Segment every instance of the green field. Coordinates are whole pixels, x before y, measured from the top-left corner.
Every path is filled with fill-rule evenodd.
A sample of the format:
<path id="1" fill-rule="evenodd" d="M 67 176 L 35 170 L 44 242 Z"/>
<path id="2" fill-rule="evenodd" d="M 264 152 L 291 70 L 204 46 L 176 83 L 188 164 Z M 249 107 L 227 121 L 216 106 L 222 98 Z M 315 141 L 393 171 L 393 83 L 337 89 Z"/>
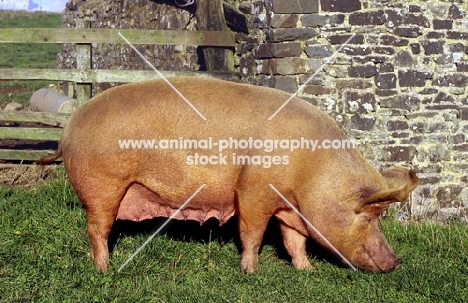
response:
<path id="1" fill-rule="evenodd" d="M 339 267 L 318 257 L 314 262 L 317 268 L 314 272 L 297 271 L 282 257 L 277 231 L 269 229 L 270 235 L 260 254 L 260 273 L 246 276 L 240 271 L 235 220 L 217 228 L 217 222 L 199 227 L 198 223 L 171 222 L 161 235 L 152 240 L 120 273 L 116 271 L 164 221 L 159 220 L 125 226 L 120 223 L 114 230 L 115 245 L 110 262 L 110 270 L 104 274 L 98 274 L 93 267 L 89 252 L 90 247 L 85 229 L 85 213 L 65 176 L 63 169 L 59 169 L 56 177 L 30 188 L 6 186 L 0 187 L 0 302 L 412 302 L 465 302 L 468 297 L 468 226 L 460 222 L 403 224 L 388 218 L 383 221 L 383 231 L 403 263 L 389 274 L 376 274 Z"/>
<path id="2" fill-rule="evenodd" d="M 0 69 L 7 68 L 57 68 L 57 55 L 61 50 L 61 45 L 57 44 L 6 44 L 0 44 Z M 0 28 L 57 28 L 61 27 L 61 14 L 38 12 L 30 13 L 22 11 L 0 11 Z M 32 93 L 38 89 L 47 86 L 52 81 L 0 81 L 0 109 L 10 102 L 17 102 L 27 106 Z"/>

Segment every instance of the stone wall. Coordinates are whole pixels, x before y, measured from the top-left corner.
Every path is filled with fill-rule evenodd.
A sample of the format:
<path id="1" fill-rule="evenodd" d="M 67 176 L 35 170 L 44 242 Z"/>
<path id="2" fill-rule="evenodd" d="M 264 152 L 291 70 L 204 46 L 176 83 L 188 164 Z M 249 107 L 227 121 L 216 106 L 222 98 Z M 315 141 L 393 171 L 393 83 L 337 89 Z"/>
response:
<path id="1" fill-rule="evenodd" d="M 468 83 L 468 3 L 464 0 L 417 1 L 381 0 L 263 0 L 228 0 L 248 16 L 251 29 L 250 34 L 237 34 L 238 44 L 235 51 L 236 67 L 243 81 L 258 85 L 273 87 L 293 93 L 355 33 L 353 38 L 334 59 L 307 84 L 299 96 L 316 105 L 338 122 L 352 138 L 358 140 L 360 150 L 377 168 L 398 165 L 412 169 L 418 173 L 420 185 L 413 193 L 409 203 L 401 211 L 408 216 L 444 219 L 456 216 L 466 220 L 468 216 L 468 146 L 466 133 L 468 129 L 468 96 L 465 88 Z M 68 16 L 88 18 L 92 25 L 98 27 L 112 26 L 126 28 L 195 28 L 192 12 L 176 8 L 171 1 L 160 3 L 149 1 L 112 1 L 130 4 L 121 9 L 108 5 L 95 5 L 104 1 L 86 2 L 90 10 L 72 10 L 73 4 L 84 1 L 72 0 L 64 19 L 67 26 L 74 26 Z M 196 49 L 177 46 L 156 47 L 150 46 L 145 53 L 160 69 L 193 70 L 199 68 Z M 97 51 L 103 56 L 95 64 L 99 67 L 148 69 L 134 56 L 130 59 L 128 50 L 111 46 Z M 73 60 L 63 54 L 63 60 Z M 106 54 L 110 52 L 114 54 L 111 59 Z M 176 65 L 167 62 L 177 62 L 182 62 Z"/>
<path id="2" fill-rule="evenodd" d="M 196 21 L 191 8 L 183 9 L 174 6 L 174 1 L 124 0 L 87 0 L 72 0 L 67 3 L 66 9 L 62 17 L 63 27 L 68 28 L 74 28 L 81 27 L 111 29 L 115 28 L 128 29 L 140 29 L 171 30 L 176 29 L 195 30 Z M 134 45 L 158 70 L 171 71 L 196 71 L 200 69 L 199 55 L 195 46 L 173 45 Z M 93 44 L 92 51 L 92 69 L 153 70 L 128 44 Z M 62 53 L 58 55 L 58 68 L 76 68 L 76 54 L 73 44 L 64 44 Z M 100 88 L 105 89 L 109 85 L 104 85 Z M 99 90 L 95 88 L 95 93 Z"/>

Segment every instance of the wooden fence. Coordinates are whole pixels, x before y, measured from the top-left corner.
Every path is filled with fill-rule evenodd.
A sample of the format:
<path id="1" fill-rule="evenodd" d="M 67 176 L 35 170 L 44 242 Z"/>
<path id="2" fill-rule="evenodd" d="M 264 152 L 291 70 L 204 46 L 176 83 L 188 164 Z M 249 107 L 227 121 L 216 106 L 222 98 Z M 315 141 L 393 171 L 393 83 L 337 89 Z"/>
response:
<path id="1" fill-rule="evenodd" d="M 77 61 L 77 69 L 0 69 L 0 80 L 44 80 L 67 81 L 75 82 L 76 90 L 75 94 L 79 104 L 91 98 L 92 83 L 115 82 L 134 82 L 158 78 L 157 74 L 153 71 L 121 70 L 91 70 L 91 49 L 92 43 L 126 43 L 119 34 L 120 33 L 133 44 L 168 44 L 213 47 L 217 49 L 233 49 L 235 44 L 234 32 L 228 31 L 192 31 L 170 30 L 139 30 L 107 29 L 64 29 L 60 28 L 48 29 L 33 29 L 1 28 L 0 33 L 0 43 L 76 43 Z M 58 140 L 69 115 L 65 114 L 38 113 L 32 112 L 0 112 L 0 122 L 9 126 L 0 127 L 0 140 L 27 140 L 54 141 Z M 0 160 L 15 161 L 34 161 L 52 152 L 48 150 L 24 150 L 0 148 Z M 233 81 L 236 77 L 234 73 L 199 72 L 167 72 L 161 71 L 165 77 L 191 76 L 209 76 Z M 29 123 L 45 125 L 50 127 L 18 127 L 10 126 L 15 123 L 27 124 Z"/>

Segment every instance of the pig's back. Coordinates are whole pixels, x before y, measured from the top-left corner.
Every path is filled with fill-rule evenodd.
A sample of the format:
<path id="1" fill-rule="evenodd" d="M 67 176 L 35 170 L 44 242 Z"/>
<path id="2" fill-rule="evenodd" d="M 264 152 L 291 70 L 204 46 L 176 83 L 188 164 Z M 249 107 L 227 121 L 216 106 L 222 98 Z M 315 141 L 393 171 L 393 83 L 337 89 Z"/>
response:
<path id="1" fill-rule="evenodd" d="M 206 119 L 206 121 L 162 79 L 124 85 L 106 91 L 81 106 L 73 115 L 68 127 L 73 129 L 73 135 L 88 137 L 92 134 L 94 138 L 104 138 L 115 135 L 137 139 L 150 139 L 161 134 L 196 138 L 208 136 L 214 132 L 219 135 L 236 137 L 248 133 L 258 136 L 303 134 L 307 135 L 311 128 L 321 129 L 321 133 L 330 131 L 335 132 L 333 120 L 323 114 L 313 106 L 296 98 L 289 102 L 271 121 L 267 121 L 288 98 L 291 94 L 268 88 L 204 78 L 168 78 L 176 88 Z"/>

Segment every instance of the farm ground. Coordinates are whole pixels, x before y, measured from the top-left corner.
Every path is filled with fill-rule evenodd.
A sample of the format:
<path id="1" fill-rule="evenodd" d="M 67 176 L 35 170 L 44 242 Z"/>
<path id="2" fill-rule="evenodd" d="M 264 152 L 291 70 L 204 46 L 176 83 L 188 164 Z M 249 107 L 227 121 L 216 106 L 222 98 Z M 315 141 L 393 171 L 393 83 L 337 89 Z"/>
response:
<path id="1" fill-rule="evenodd" d="M 110 269 L 106 274 L 98 274 L 92 264 L 85 224 L 85 214 L 65 175 L 63 168 L 41 173 L 36 170 L 36 185 L 18 186 L 0 185 L 0 302 L 34 301 L 39 302 L 285 302 L 464 302 L 468 296 L 468 224 L 454 221 L 444 223 L 425 222 L 401 223 L 390 216 L 382 221 L 383 232 L 403 263 L 389 274 L 374 274 L 337 266 L 325 251 L 317 252 L 317 248 L 311 243 L 308 251 L 317 269 L 313 272 L 297 271 L 290 265 L 280 241 L 279 232 L 274 223 L 269 227 L 260 256 L 260 273 L 253 275 L 242 275 L 239 264 L 240 258 L 235 219 L 219 228 L 217 220 L 209 221 L 200 228 L 198 222 L 173 221 L 136 256 L 120 273 L 116 271 L 165 220 L 159 219 L 136 223 L 118 221 L 113 230 Z"/>

